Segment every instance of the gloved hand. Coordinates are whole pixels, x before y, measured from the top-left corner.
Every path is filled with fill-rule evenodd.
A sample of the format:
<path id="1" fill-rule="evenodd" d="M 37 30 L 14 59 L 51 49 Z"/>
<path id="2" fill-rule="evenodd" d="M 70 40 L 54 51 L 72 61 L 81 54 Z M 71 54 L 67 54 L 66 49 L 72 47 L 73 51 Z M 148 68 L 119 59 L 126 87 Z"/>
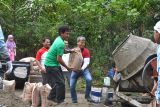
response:
<path id="1" fill-rule="evenodd" d="M 13 68 L 12 63 L 13 62 L 9 61 L 7 62 L 8 70 L 7 69 L 6 74 L 10 74 L 11 73 Z"/>

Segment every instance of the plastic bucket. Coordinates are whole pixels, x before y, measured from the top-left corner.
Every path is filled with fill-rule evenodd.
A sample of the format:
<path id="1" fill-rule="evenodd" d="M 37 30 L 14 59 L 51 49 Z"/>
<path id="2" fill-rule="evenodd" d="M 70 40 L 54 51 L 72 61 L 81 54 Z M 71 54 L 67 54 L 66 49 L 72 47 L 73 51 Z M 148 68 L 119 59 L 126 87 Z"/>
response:
<path id="1" fill-rule="evenodd" d="M 107 99 L 108 97 L 108 102 L 111 106 L 112 105 L 113 93 L 114 92 L 108 92 Z"/>
<path id="2" fill-rule="evenodd" d="M 30 63 L 28 62 L 16 62 L 16 61 L 12 63 L 13 67 L 12 72 L 7 77 L 8 80 L 15 80 L 16 82 L 16 88 L 23 88 L 24 87 L 24 83 L 29 80 L 28 79 L 30 72 Z M 3 69 L 2 67 L 3 71 L 6 70 L 6 63 L 4 63 L 6 62 L 2 63 Z"/>
<path id="3" fill-rule="evenodd" d="M 110 86 L 110 77 L 104 77 L 104 85 L 106 86 Z"/>
<path id="4" fill-rule="evenodd" d="M 102 89 L 100 88 L 92 88 L 91 92 L 91 96 L 92 100 L 96 103 L 99 103 L 101 100 L 102 93 Z"/>

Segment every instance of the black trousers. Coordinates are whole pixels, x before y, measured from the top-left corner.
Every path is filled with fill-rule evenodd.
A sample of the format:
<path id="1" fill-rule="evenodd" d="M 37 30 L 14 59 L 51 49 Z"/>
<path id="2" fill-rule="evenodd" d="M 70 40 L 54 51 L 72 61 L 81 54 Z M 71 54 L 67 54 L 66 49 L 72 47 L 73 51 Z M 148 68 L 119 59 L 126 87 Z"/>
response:
<path id="1" fill-rule="evenodd" d="M 47 73 L 41 73 L 42 77 L 42 81 L 43 85 L 47 84 Z"/>
<path id="2" fill-rule="evenodd" d="M 49 66 L 46 66 L 46 70 L 47 72 L 46 77 L 47 75 L 46 79 L 47 77 L 47 83 L 52 87 L 52 91 L 51 89 L 49 96 L 47 97 L 51 100 L 57 101 L 61 101 L 65 99 L 65 80 L 60 66 L 53 67 Z"/>

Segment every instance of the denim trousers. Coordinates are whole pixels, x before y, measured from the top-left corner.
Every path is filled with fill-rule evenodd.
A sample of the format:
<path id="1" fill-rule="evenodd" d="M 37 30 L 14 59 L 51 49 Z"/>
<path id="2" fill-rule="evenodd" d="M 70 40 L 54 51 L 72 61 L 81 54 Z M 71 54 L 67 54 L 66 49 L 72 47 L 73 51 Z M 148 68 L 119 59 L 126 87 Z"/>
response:
<path id="1" fill-rule="evenodd" d="M 89 98 L 90 96 L 91 89 L 92 83 L 92 78 L 91 73 L 90 73 L 88 68 L 87 67 L 84 71 L 78 72 L 72 71 L 70 79 L 70 90 L 73 103 L 75 101 L 77 101 L 77 96 L 76 89 L 75 91 L 77 81 L 80 76 L 82 76 L 86 81 L 86 87 L 85 98 Z"/>
<path id="2" fill-rule="evenodd" d="M 4 40 L 0 40 L 0 58 L 7 61 L 10 61 L 8 50 L 5 44 Z"/>

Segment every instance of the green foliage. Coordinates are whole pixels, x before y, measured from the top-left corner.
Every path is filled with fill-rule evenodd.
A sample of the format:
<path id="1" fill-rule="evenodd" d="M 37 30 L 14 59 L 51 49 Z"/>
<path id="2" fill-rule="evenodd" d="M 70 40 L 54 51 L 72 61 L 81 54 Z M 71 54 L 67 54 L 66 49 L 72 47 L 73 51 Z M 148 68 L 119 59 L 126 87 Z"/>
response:
<path id="1" fill-rule="evenodd" d="M 152 38 L 152 33 L 153 27 L 156 22 L 160 18 L 159 14 L 160 4 L 160 0 L 0 0 L 0 23 L 2 26 L 6 38 L 8 34 L 12 33 L 15 37 L 17 45 L 18 55 L 17 59 L 28 56 L 35 56 L 36 52 L 41 46 L 41 41 L 43 37 L 47 36 L 51 37 L 52 42 L 57 35 L 57 29 L 60 25 L 65 24 L 69 25 L 71 30 L 69 43 L 71 48 L 72 47 L 76 46 L 76 38 L 81 35 L 85 36 L 87 40 L 87 44 L 85 45 L 89 48 L 91 55 L 91 63 L 90 67 L 94 77 L 98 78 L 102 76 L 99 72 L 106 66 L 111 67 L 109 66 L 113 61 L 112 52 L 119 43 L 130 33 L 132 33 L 139 36 L 143 36 L 148 38 Z"/>

